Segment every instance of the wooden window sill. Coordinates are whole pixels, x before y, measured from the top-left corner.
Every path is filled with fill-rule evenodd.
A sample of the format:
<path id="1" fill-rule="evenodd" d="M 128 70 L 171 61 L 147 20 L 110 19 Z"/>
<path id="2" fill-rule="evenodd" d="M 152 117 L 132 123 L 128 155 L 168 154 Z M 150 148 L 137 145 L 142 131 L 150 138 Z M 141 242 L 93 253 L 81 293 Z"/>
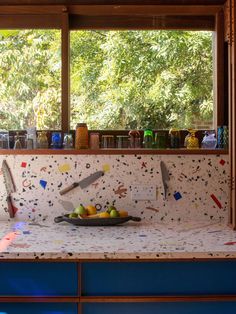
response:
<path id="1" fill-rule="evenodd" d="M 220 149 L 187 149 L 183 148 L 179 149 L 146 149 L 143 148 L 139 149 L 98 149 L 94 150 L 90 149 L 77 150 L 73 149 L 36 149 L 32 150 L 22 149 L 0 149 L 0 155 L 122 155 L 179 155 L 190 155 L 194 154 L 201 155 L 222 155 L 220 154 L 226 155 L 229 153 L 228 150 Z"/>

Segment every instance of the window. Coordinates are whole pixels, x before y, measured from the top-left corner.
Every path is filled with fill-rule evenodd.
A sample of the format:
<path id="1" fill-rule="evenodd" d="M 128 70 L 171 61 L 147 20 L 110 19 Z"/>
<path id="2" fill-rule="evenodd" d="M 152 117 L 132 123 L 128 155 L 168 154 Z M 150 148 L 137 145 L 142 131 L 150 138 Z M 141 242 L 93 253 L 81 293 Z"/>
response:
<path id="1" fill-rule="evenodd" d="M 186 128 L 206 129 L 213 128 L 213 33 L 209 31 L 155 30 L 144 31 L 140 30 L 117 31 L 81 30 L 71 32 L 71 128 L 75 128 L 77 122 L 86 121 L 90 129 L 143 129 L 148 127 L 153 129 Z"/>
<path id="2" fill-rule="evenodd" d="M 61 129 L 65 132 L 75 128 L 76 122 L 86 121 L 90 129 L 108 129 L 155 128 L 164 129 L 172 127 L 186 128 L 190 127 L 207 129 L 225 124 L 224 118 L 227 113 L 224 104 L 224 60 L 223 11 L 221 5 L 195 6 L 182 5 L 178 6 L 166 5 L 52 5 L 4 6 L 0 7 L 0 78 L 1 82 L 0 91 L 1 102 L 0 111 L 0 129 L 24 129 L 29 126 L 36 125 L 38 129 Z"/>
<path id="3" fill-rule="evenodd" d="M 61 50 L 60 30 L 42 30 L 28 29 L 26 30 L 0 30 L 0 104 L 0 129 L 25 129 L 30 126 L 35 126 L 39 129 L 61 129 L 61 116 L 60 112 L 61 102 Z"/>

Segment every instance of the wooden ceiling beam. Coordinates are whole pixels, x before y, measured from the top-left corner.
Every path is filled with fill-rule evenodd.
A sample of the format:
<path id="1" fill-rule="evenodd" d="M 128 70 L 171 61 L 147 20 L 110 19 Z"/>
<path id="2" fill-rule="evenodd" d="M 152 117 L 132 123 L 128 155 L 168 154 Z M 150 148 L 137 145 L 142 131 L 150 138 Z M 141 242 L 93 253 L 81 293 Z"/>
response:
<path id="1" fill-rule="evenodd" d="M 222 9 L 222 5 L 213 5 L 209 6 L 201 5 L 181 5 L 177 6 L 165 5 L 69 5 L 68 7 L 69 13 L 74 14 L 93 16 L 101 16 L 99 15 L 108 16 L 116 15 L 121 16 L 151 16 L 174 15 L 200 15 L 198 16 L 207 15 L 215 15 Z"/>

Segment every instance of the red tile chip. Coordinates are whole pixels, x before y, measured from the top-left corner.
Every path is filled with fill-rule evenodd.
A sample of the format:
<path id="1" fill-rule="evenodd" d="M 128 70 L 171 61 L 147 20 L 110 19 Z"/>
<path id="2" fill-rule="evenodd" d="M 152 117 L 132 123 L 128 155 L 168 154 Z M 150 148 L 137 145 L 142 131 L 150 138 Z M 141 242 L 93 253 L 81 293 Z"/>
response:
<path id="1" fill-rule="evenodd" d="M 219 163 L 223 166 L 225 164 L 225 160 L 221 159 Z"/>
<path id="2" fill-rule="evenodd" d="M 21 167 L 26 168 L 27 164 L 26 162 L 22 162 L 21 165 Z"/>

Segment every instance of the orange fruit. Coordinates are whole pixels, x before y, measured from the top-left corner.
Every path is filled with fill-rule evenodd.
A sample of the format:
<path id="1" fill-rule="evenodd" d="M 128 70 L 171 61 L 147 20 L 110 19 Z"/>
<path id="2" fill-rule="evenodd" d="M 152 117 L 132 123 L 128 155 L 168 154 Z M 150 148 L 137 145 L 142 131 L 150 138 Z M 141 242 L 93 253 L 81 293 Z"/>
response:
<path id="1" fill-rule="evenodd" d="M 128 212 L 124 210 L 120 210 L 119 213 L 120 217 L 127 217 L 128 216 Z"/>
<path id="2" fill-rule="evenodd" d="M 92 205 L 90 205 L 86 207 L 88 215 L 93 215 L 97 213 L 96 207 Z"/>

